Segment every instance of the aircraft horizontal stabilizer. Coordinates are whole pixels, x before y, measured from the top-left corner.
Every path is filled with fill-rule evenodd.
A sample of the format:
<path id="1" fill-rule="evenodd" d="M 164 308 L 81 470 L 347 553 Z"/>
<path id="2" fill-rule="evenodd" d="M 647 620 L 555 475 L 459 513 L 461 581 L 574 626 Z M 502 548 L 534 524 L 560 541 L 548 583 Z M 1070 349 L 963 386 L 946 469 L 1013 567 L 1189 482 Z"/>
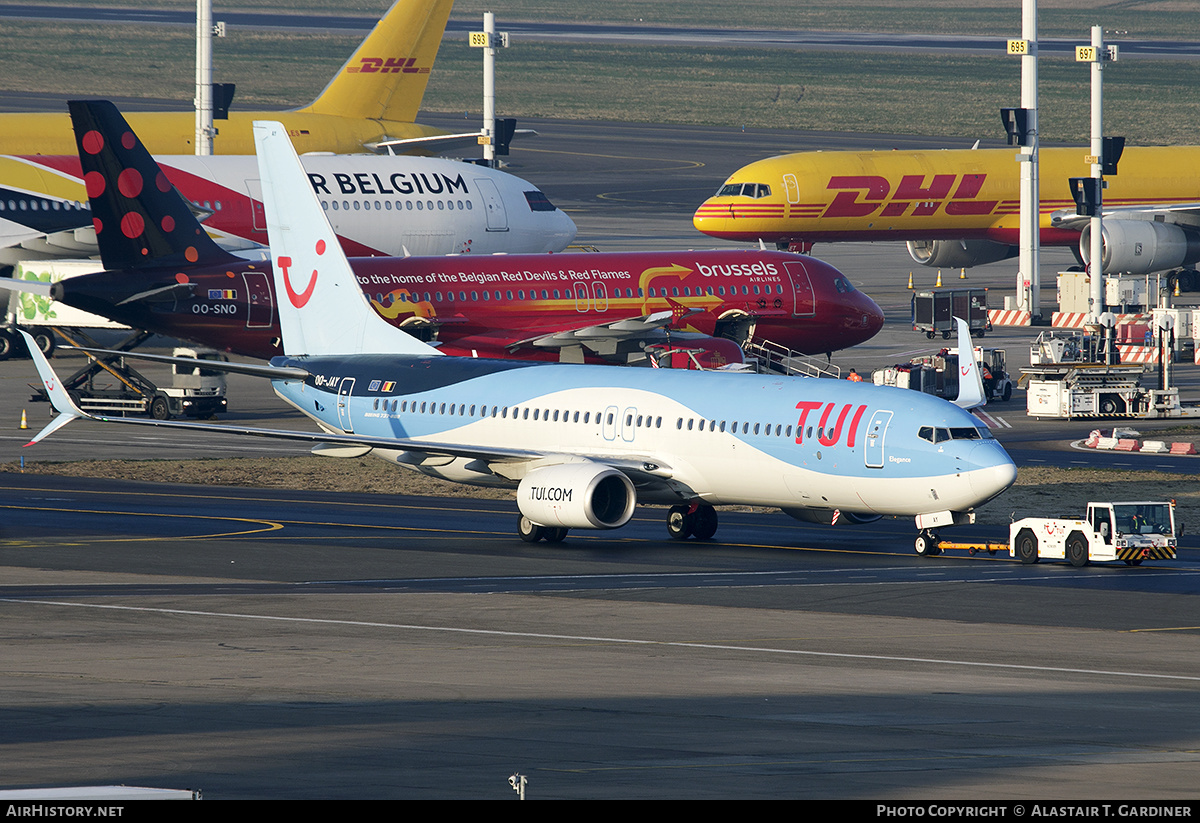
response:
<path id="1" fill-rule="evenodd" d="M 480 131 L 464 133 L 424 136 L 409 138 L 387 138 L 363 145 L 370 151 L 385 153 L 405 153 L 417 150 L 425 150 L 433 152 L 440 152 L 472 147 L 479 144 Z M 512 137 L 538 136 L 538 132 L 532 129 L 517 129 Z"/>
<path id="2" fill-rule="evenodd" d="M 142 360 L 203 368 L 207 370 L 220 371 L 270 379 L 281 379 L 304 380 L 312 375 L 306 370 L 295 367 L 282 367 L 270 365 L 243 363 L 193 358 L 120 351 L 83 347 L 76 347 L 91 355 L 111 355 Z"/>
<path id="3" fill-rule="evenodd" d="M 0 288 L 12 291 L 17 291 L 29 293 L 45 297 L 49 297 L 51 293 L 51 284 L 37 281 L 18 280 L 10 277 L 0 277 Z"/>

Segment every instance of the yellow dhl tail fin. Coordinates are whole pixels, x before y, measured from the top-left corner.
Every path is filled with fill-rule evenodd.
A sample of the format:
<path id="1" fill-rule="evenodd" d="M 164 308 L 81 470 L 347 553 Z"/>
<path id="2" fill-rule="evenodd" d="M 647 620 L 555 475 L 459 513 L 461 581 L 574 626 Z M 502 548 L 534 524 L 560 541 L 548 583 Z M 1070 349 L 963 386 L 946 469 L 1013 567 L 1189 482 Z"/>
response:
<path id="1" fill-rule="evenodd" d="M 365 40 L 313 103 L 299 111 L 320 114 L 411 123 L 415 121 L 453 4 L 453 0 L 397 0 Z"/>

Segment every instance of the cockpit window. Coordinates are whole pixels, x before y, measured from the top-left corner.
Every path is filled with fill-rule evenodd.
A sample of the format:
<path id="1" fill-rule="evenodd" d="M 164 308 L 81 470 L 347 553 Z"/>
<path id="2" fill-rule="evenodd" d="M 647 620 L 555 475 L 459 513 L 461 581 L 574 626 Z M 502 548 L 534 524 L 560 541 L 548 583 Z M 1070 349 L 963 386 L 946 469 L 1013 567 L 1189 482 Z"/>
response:
<path id="1" fill-rule="evenodd" d="M 743 196 L 755 198 L 761 198 L 770 196 L 771 192 L 770 186 L 765 184 L 749 183 L 727 183 L 718 191 L 717 196 Z"/>
<path id="2" fill-rule="evenodd" d="M 551 212 L 557 209 L 543 192 L 535 190 L 523 192 L 532 212 Z"/>
<path id="3" fill-rule="evenodd" d="M 834 280 L 834 284 L 837 292 L 842 294 L 854 292 L 855 288 L 850 281 L 843 277 L 838 276 Z"/>
<path id="4" fill-rule="evenodd" d="M 952 440 L 969 440 L 994 439 L 989 430 L 985 428 L 971 427 L 961 427 L 941 428 L 925 426 L 919 429 L 918 436 L 922 439 L 935 444 Z"/>

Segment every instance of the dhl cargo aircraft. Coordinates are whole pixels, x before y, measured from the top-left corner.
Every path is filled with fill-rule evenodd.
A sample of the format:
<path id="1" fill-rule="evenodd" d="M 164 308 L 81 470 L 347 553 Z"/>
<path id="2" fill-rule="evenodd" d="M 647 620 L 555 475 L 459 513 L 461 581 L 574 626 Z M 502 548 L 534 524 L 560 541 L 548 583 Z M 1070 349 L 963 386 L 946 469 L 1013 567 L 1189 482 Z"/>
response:
<path id="1" fill-rule="evenodd" d="M 569 361 L 646 362 L 646 346 L 656 343 L 700 349 L 708 366 L 742 362 L 742 342 L 763 339 L 805 354 L 827 353 L 866 341 L 882 327 L 883 312 L 833 267 L 809 257 L 778 251 L 719 250 L 606 254 L 477 255 L 393 258 L 355 258 L 353 265 L 361 290 L 370 296 L 378 313 L 395 325 L 426 334 L 436 332 L 442 351 L 482 357 L 512 356 Z M 79 152 L 105 271 L 43 285 L 45 293 L 66 304 L 141 329 L 184 338 L 245 355 L 266 358 L 281 354 L 278 309 L 284 298 L 274 290 L 270 263 L 245 260 L 214 244 L 112 104 L 102 101 L 72 101 L 69 106 L 79 140 Z"/>
<path id="2" fill-rule="evenodd" d="M 285 124 L 300 153 L 323 151 L 349 154 L 391 145 L 396 152 L 429 151 L 477 139 L 477 134 L 455 135 L 414 123 L 454 0 L 398 0 L 312 104 L 287 112 L 230 112 L 227 119 L 214 121 L 218 131 L 213 143 L 213 153 L 253 155 L 252 121 L 268 116 Z M 76 152 L 70 121 L 65 113 L 0 113 L 0 154 L 21 155 L 43 154 L 68 155 Z M 153 153 L 165 154 L 194 154 L 195 112 L 191 111 L 131 113 L 128 119 Z"/>
<path id="3" fill-rule="evenodd" d="M 577 234 L 573 221 L 532 184 L 501 171 L 448 159 L 397 155 L 349 155 L 315 154 L 302 158 L 315 192 L 319 194 L 347 254 L 355 256 L 556 252 L 565 249 Z M 0 266 L 14 266 L 18 261 L 86 257 L 99 254 L 78 155 L 66 156 L 0 157 Z M 187 199 L 211 236 L 227 251 L 267 244 L 256 159 L 251 155 L 156 157 L 169 182 Z"/>
<path id="4" fill-rule="evenodd" d="M 739 169 L 694 213 L 694 227 L 710 236 L 733 240 L 774 242 L 781 247 L 807 251 L 815 242 L 906 240 L 912 258 L 923 265 L 948 268 L 969 267 L 1017 256 L 1019 239 L 1020 172 L 1015 149 L 917 151 L 804 152 L 763 159 Z M 1105 271 L 1142 273 L 1189 265 L 1200 257 L 1200 146 L 1126 148 L 1104 194 Z M 1078 247 L 1087 218 L 1077 219 L 1068 179 L 1092 175 L 1085 148 L 1041 148 L 1040 153 L 1040 244 Z"/>
<path id="5" fill-rule="evenodd" d="M 114 423 L 277 438 L 314 444 L 314 452 L 331 457 L 373 456 L 455 482 L 516 488 L 516 530 L 524 541 L 562 541 L 570 529 L 617 529 L 630 521 L 638 502 L 670 504 L 666 526 L 673 539 L 710 539 L 718 529 L 718 505 L 773 506 L 800 520 L 830 524 L 863 523 L 887 515 L 915 517 L 918 552 L 937 544 L 933 529 L 973 520 L 973 510 L 1004 491 L 1017 478 L 1014 463 L 978 419 L 959 406 L 926 394 L 839 380 L 799 379 L 719 372 L 665 371 L 449 357 L 383 322 L 368 306 L 289 144 L 285 129 L 278 123 L 256 123 L 276 291 L 287 295 L 280 305 L 284 353 L 268 365 L 224 364 L 219 367 L 270 379 L 277 395 L 317 424 L 319 430 L 272 430 L 149 419 L 92 417 Z M 40 378 L 60 414 L 29 445 L 87 414 L 77 406 L 30 338 Z M 126 203 L 121 222 L 139 223 L 137 204 Z M 983 400 L 977 370 L 969 406 Z M 967 334 L 964 361 L 974 362 Z"/>

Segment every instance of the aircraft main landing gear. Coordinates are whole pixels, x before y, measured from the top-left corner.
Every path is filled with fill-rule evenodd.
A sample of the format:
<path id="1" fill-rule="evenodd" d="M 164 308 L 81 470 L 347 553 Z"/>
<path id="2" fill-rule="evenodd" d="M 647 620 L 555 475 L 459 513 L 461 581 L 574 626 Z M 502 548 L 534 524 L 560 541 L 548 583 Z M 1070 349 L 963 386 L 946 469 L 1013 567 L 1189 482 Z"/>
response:
<path id="1" fill-rule="evenodd" d="M 714 507 L 704 504 L 671 506 L 667 519 L 667 530 L 672 539 L 685 540 L 689 537 L 694 537 L 698 540 L 709 540 L 714 536 L 718 526 L 718 516 Z"/>
<path id="2" fill-rule="evenodd" d="M 564 541 L 569 531 L 566 527 L 546 527 L 534 523 L 522 514 L 518 521 L 518 534 L 523 542 L 534 543 L 544 540 L 549 543 L 560 543 Z"/>

